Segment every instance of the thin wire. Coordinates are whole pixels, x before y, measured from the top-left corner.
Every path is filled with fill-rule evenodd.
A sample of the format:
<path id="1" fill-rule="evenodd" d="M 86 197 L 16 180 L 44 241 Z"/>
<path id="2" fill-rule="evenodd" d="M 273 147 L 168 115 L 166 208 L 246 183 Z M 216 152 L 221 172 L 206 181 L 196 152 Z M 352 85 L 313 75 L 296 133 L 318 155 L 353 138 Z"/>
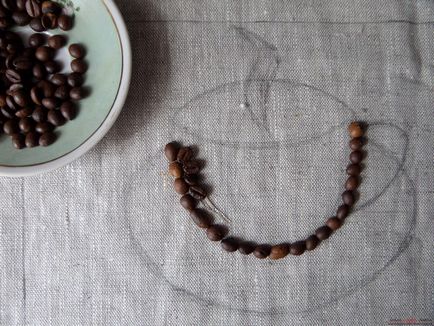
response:
<path id="1" fill-rule="evenodd" d="M 222 211 L 217 208 L 215 204 L 211 201 L 209 197 L 205 197 L 201 202 L 207 208 L 220 216 L 225 222 L 229 224 L 231 223 L 231 219 L 226 216 Z"/>

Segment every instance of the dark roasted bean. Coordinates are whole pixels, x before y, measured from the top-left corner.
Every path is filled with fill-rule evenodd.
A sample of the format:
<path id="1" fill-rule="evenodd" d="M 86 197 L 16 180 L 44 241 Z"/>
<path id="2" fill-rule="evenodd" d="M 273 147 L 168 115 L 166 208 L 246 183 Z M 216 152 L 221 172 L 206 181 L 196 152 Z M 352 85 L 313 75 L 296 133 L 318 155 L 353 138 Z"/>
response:
<path id="1" fill-rule="evenodd" d="M 206 229 L 206 234 L 209 240 L 214 241 L 220 241 L 226 236 L 227 232 L 226 228 L 224 226 L 216 224 L 215 224 Z"/>
<path id="2" fill-rule="evenodd" d="M 8 107 L 13 110 L 16 111 L 20 108 L 19 107 L 15 102 L 12 96 L 8 95 L 6 98 L 6 102 Z"/>
<path id="3" fill-rule="evenodd" d="M 358 164 L 351 164 L 347 167 L 346 171 L 348 175 L 352 176 L 356 176 L 360 175 L 361 171 L 361 166 Z"/>
<path id="4" fill-rule="evenodd" d="M 15 103 L 21 107 L 24 107 L 28 105 L 29 103 L 28 96 L 23 89 L 20 89 L 13 92 L 12 95 Z"/>
<path id="5" fill-rule="evenodd" d="M 88 67 L 87 68 L 87 64 L 81 59 L 75 59 L 71 61 L 71 67 L 72 71 L 78 73 L 82 74 L 86 72 Z"/>
<path id="6" fill-rule="evenodd" d="M 69 99 L 69 90 L 70 92 L 69 86 L 65 85 L 62 85 L 57 88 L 54 95 L 55 95 L 55 97 L 59 99 L 64 101 Z"/>
<path id="7" fill-rule="evenodd" d="M 345 189 L 348 190 L 352 191 L 357 189 L 358 185 L 359 185 L 359 181 L 358 177 L 354 176 L 350 176 L 347 180 L 345 185 Z"/>
<path id="8" fill-rule="evenodd" d="M 18 124 L 16 120 L 9 120 L 3 124 L 3 129 L 4 133 L 8 135 L 12 135 L 19 132 L 19 128 Z"/>
<path id="9" fill-rule="evenodd" d="M 56 137 L 54 133 L 50 132 L 46 132 L 41 135 L 39 139 L 39 145 L 45 147 L 50 145 L 54 143 L 56 139 Z"/>
<path id="10" fill-rule="evenodd" d="M 31 132 L 26 135 L 25 142 L 26 147 L 30 148 L 35 147 L 39 145 L 39 134 L 35 132 Z"/>
<path id="11" fill-rule="evenodd" d="M 85 97 L 85 93 L 83 88 L 81 87 L 75 87 L 70 90 L 70 94 L 69 95 L 71 99 L 77 101 L 83 99 Z"/>
<path id="12" fill-rule="evenodd" d="M 189 187 L 187 183 L 185 182 L 183 178 L 176 178 L 174 182 L 174 188 L 177 193 L 183 195 L 187 193 L 189 189 Z"/>
<path id="13" fill-rule="evenodd" d="M 50 132 L 54 130 L 54 126 L 51 124 L 47 122 L 39 122 L 38 124 L 37 122 L 35 129 L 38 133 L 42 134 L 43 133 Z"/>
<path id="14" fill-rule="evenodd" d="M 69 52 L 71 56 L 77 59 L 80 59 L 84 57 L 85 55 L 85 51 L 82 45 L 78 44 L 73 44 L 69 46 Z"/>
<path id="15" fill-rule="evenodd" d="M 343 192 L 342 197 L 343 203 L 351 207 L 355 202 L 355 201 L 354 193 L 351 191 L 346 190 L 348 191 Z"/>
<path id="16" fill-rule="evenodd" d="M 354 138 L 359 138 L 363 136 L 363 129 L 361 125 L 357 122 L 352 122 L 348 127 L 348 131 L 351 137 Z"/>
<path id="17" fill-rule="evenodd" d="M 27 107 L 17 111 L 15 114 L 15 116 L 19 118 L 23 118 L 27 117 L 31 115 L 33 111 L 31 108 Z"/>
<path id="18" fill-rule="evenodd" d="M 191 148 L 189 147 L 182 147 L 179 151 L 177 156 L 177 160 L 182 163 L 184 163 L 191 160 L 193 156 L 193 152 Z"/>
<path id="19" fill-rule="evenodd" d="M 50 110 L 48 113 L 47 118 L 48 122 L 55 126 L 60 126 L 64 124 L 65 124 L 66 121 L 62 114 L 57 110 Z"/>
<path id="20" fill-rule="evenodd" d="M 36 32 L 42 32 L 46 31 L 46 28 L 43 26 L 41 18 L 37 17 L 35 18 L 34 18 L 30 21 L 29 26 Z"/>
<path id="21" fill-rule="evenodd" d="M 202 200 L 206 198 L 207 194 L 205 190 L 198 186 L 191 186 L 190 189 L 190 193 L 192 196 L 194 198 L 198 200 Z"/>
<path id="22" fill-rule="evenodd" d="M 359 137 L 361 138 L 354 138 L 349 142 L 349 146 L 351 150 L 359 150 L 364 146 L 364 142 L 363 138 Z"/>
<path id="23" fill-rule="evenodd" d="M 180 202 L 181 206 L 185 208 L 187 210 L 192 210 L 197 207 L 197 202 L 191 195 L 187 194 L 180 198 Z"/>
<path id="24" fill-rule="evenodd" d="M 311 251 L 313 250 L 319 245 L 320 241 L 316 235 L 312 235 L 308 237 L 305 242 L 306 244 L 306 250 Z"/>
<path id="25" fill-rule="evenodd" d="M 33 33 L 29 38 L 28 42 L 30 46 L 36 48 L 42 46 L 45 42 L 46 38 L 44 34 L 38 33 Z"/>
<path id="26" fill-rule="evenodd" d="M 20 74 L 16 71 L 11 69 L 7 69 L 6 72 L 6 76 L 8 80 L 12 83 L 20 83 L 22 80 L 22 78 Z"/>
<path id="27" fill-rule="evenodd" d="M 66 84 L 67 83 L 67 79 L 66 75 L 58 73 L 52 76 L 50 80 L 52 84 L 56 85 L 57 86 L 61 86 Z"/>
<path id="28" fill-rule="evenodd" d="M 40 16 L 42 12 L 41 10 L 41 6 L 38 0 L 27 0 L 25 6 L 26 11 L 29 16 L 34 18 Z"/>
<path id="29" fill-rule="evenodd" d="M 71 29 L 73 24 L 71 17 L 65 15 L 61 15 L 60 17 L 59 15 L 58 22 L 59 28 L 60 28 L 65 31 L 67 31 Z"/>
<path id="30" fill-rule="evenodd" d="M 326 225 L 323 226 L 319 228 L 315 231 L 315 234 L 318 239 L 322 241 L 328 239 L 332 233 L 332 230 Z"/>
<path id="31" fill-rule="evenodd" d="M 326 225 L 333 231 L 335 231 L 341 227 L 342 225 L 342 220 L 337 218 L 338 217 L 331 217 L 326 221 Z"/>
<path id="32" fill-rule="evenodd" d="M 33 120 L 34 120 L 37 122 L 45 122 L 47 119 L 47 110 L 42 107 L 38 107 L 33 111 L 32 116 Z"/>
<path id="33" fill-rule="evenodd" d="M 354 164 L 358 164 L 362 162 L 363 160 L 363 153 L 360 151 L 352 151 L 350 155 L 350 161 Z"/>
<path id="34" fill-rule="evenodd" d="M 45 80 L 41 80 L 37 85 L 38 87 L 42 89 L 44 97 L 49 98 L 49 97 L 53 97 L 56 89 L 55 85 Z"/>
<path id="35" fill-rule="evenodd" d="M 268 257 L 270 254 L 271 250 L 271 246 L 267 244 L 262 244 L 257 246 L 256 246 L 255 250 L 254 248 L 253 254 L 256 258 L 260 259 L 264 259 Z"/>
<path id="36" fill-rule="evenodd" d="M 57 108 L 59 104 L 59 102 L 56 98 L 50 97 L 52 98 L 44 98 L 42 101 L 42 105 L 46 108 L 50 110 L 53 110 Z"/>
<path id="37" fill-rule="evenodd" d="M 290 246 L 290 253 L 291 255 L 295 255 L 297 256 L 301 255 L 305 252 L 306 248 L 306 242 L 304 241 L 299 241 L 292 243 Z"/>
<path id="38" fill-rule="evenodd" d="M 244 241 L 240 243 L 238 251 L 242 254 L 245 255 L 249 255 L 255 250 L 256 246 L 256 244 L 252 242 L 246 241 Z"/>
<path id="39" fill-rule="evenodd" d="M 271 251 L 269 257 L 270 259 L 275 260 L 281 259 L 285 257 L 289 254 L 290 249 L 290 245 L 286 243 L 281 244 L 272 246 Z"/>
<path id="40" fill-rule="evenodd" d="M 177 162 L 171 162 L 169 166 L 169 174 L 174 177 L 177 178 L 178 178 L 182 177 L 182 173 L 183 174 L 181 165 Z"/>
<path id="41" fill-rule="evenodd" d="M 26 117 L 19 120 L 19 126 L 20 130 L 24 133 L 27 133 L 33 130 L 34 126 L 33 120 L 29 118 Z"/>
<path id="42" fill-rule="evenodd" d="M 14 147 L 14 148 L 19 150 L 25 148 L 25 139 L 24 135 L 20 134 L 14 134 L 12 137 L 12 143 Z"/>
<path id="43" fill-rule="evenodd" d="M 230 237 L 223 239 L 221 242 L 221 246 L 225 251 L 230 252 L 234 252 L 238 250 L 239 246 L 239 241 L 236 239 L 232 237 Z"/>
<path id="44" fill-rule="evenodd" d="M 50 48 L 46 46 L 41 46 L 39 47 L 38 47 L 35 53 L 35 57 L 40 61 L 45 62 L 51 61 L 54 55 L 54 51 Z"/>
<path id="45" fill-rule="evenodd" d="M 171 162 L 175 161 L 179 150 L 179 147 L 177 143 L 173 142 L 169 143 L 165 146 L 164 151 L 165 155 L 169 162 Z M 72 85 L 69 83 L 69 79 L 71 76 L 71 74 L 68 78 L 68 82 L 70 85 L 70 86 L 74 87 L 74 85 Z M 79 76 L 81 75 L 77 74 L 75 74 Z M 78 86 L 80 86 L 79 84 Z"/>
<path id="46" fill-rule="evenodd" d="M 188 174 L 192 175 L 194 174 L 198 174 L 200 171 L 201 166 L 199 161 L 195 160 L 190 160 L 192 161 L 188 161 L 184 162 L 183 167 L 185 173 Z"/>
<path id="47" fill-rule="evenodd" d="M 201 228 L 208 228 L 212 225 L 213 221 L 213 219 L 211 215 L 206 211 L 201 209 L 194 209 L 190 211 L 190 215 L 194 223 Z"/>
<path id="48" fill-rule="evenodd" d="M 84 81 L 83 75 L 78 73 L 71 73 L 67 78 L 68 85 L 72 87 L 79 87 L 83 85 Z"/>
<path id="49" fill-rule="evenodd" d="M 26 9 L 25 5 L 26 5 L 27 0 L 16 0 L 16 5 L 18 10 L 24 10 Z"/>
<path id="50" fill-rule="evenodd" d="M 67 43 L 65 36 L 61 35 L 54 35 L 50 37 L 49 37 L 47 42 L 48 46 L 54 49 L 59 49 L 66 45 L 66 41 Z"/>
<path id="51" fill-rule="evenodd" d="M 339 206 L 339 208 L 337 210 L 336 217 L 339 219 L 344 220 L 349 214 L 349 212 L 350 210 L 348 205 L 342 204 L 344 205 Z"/>
<path id="52" fill-rule="evenodd" d="M 74 104 L 70 102 L 65 102 L 61 104 L 60 110 L 65 119 L 70 120 L 76 119 L 75 118 L 77 114 L 77 110 Z"/>
<path id="53" fill-rule="evenodd" d="M 1 110 L 0 110 L 3 116 L 9 119 L 13 119 L 15 114 L 15 111 L 11 109 L 10 108 L 5 106 L 6 107 L 2 107 Z"/>
<path id="54" fill-rule="evenodd" d="M 199 175 L 195 174 L 193 175 L 185 175 L 184 178 L 185 182 L 191 186 L 199 185 L 200 179 Z"/>

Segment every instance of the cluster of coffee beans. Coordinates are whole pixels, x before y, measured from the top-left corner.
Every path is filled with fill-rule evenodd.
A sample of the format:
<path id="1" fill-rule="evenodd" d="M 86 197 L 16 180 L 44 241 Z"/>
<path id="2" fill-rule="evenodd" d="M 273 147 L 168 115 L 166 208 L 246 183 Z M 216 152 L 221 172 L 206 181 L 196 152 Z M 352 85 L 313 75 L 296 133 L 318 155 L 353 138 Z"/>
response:
<path id="1" fill-rule="evenodd" d="M 351 163 L 347 168 L 348 179 L 345 184 L 345 190 L 342 194 L 343 204 L 338 208 L 335 216 L 328 218 L 325 224 L 304 240 L 288 243 L 283 243 L 275 245 L 259 244 L 249 241 L 245 241 L 228 235 L 228 230 L 225 226 L 213 223 L 213 217 L 205 210 L 197 208 L 198 202 L 206 198 L 206 192 L 198 186 L 200 165 L 193 157 L 193 151 L 187 147 L 180 148 L 176 143 L 168 143 L 165 148 L 165 154 L 170 163 L 169 168 L 169 174 L 175 178 L 174 183 L 175 191 L 182 196 L 180 200 L 181 205 L 189 212 L 192 219 L 200 228 L 206 229 L 206 235 L 212 241 L 220 241 L 222 248 L 228 252 L 239 252 L 244 255 L 252 254 L 259 259 L 269 258 L 274 260 L 281 259 L 289 255 L 300 256 L 306 251 L 314 250 L 323 241 L 327 239 L 337 230 L 341 227 L 344 221 L 348 216 L 356 200 L 356 192 L 360 182 L 359 177 L 362 170 L 362 163 L 364 156 L 362 149 L 365 143 L 364 134 L 364 126 L 358 122 L 354 122 L 349 125 L 348 129 L 351 139 L 349 144 L 351 151 L 349 158 Z"/>
<path id="2" fill-rule="evenodd" d="M 29 24 L 35 31 L 40 32 L 59 27 L 64 30 L 71 30 L 73 22 L 72 17 L 62 14 L 62 7 L 57 3 L 50 1 L 28 0 L 0 0 L 0 130 L 11 137 L 14 147 L 18 149 L 51 145 L 56 139 L 54 129 L 75 118 L 77 113 L 76 103 L 86 95 L 83 87 L 84 81 L 84 75 L 87 70 L 87 65 L 84 60 L 85 51 L 82 45 L 76 44 L 69 45 L 69 52 L 72 58 L 70 65 L 71 73 L 63 74 L 61 64 L 55 60 L 58 51 L 67 45 L 67 37 L 61 34 L 51 36 L 44 33 L 36 33 L 31 35 L 26 42 L 22 37 L 9 29 L 15 25 L 23 26 Z"/>

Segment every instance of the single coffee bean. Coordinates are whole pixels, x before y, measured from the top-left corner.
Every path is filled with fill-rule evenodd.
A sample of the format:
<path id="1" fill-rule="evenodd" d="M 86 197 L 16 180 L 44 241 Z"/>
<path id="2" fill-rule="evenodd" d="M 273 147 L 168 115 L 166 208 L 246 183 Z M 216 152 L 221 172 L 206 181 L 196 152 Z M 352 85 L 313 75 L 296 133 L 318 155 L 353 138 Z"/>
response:
<path id="1" fill-rule="evenodd" d="M 25 139 L 24 135 L 20 134 L 14 134 L 12 137 L 12 143 L 14 147 L 14 148 L 19 150 L 25 148 Z"/>
<path id="2" fill-rule="evenodd" d="M 48 30 L 49 29 L 55 29 L 58 25 L 58 19 L 56 15 L 51 13 L 46 13 L 48 14 L 44 14 L 41 18 L 41 22 L 43 27 Z"/>
<path id="3" fill-rule="evenodd" d="M 304 253 L 306 249 L 306 245 L 305 241 L 299 241 L 292 243 L 290 246 L 290 254 L 298 256 L 303 254 Z"/>
<path id="4" fill-rule="evenodd" d="M 33 120 L 37 122 L 45 122 L 47 119 L 47 110 L 42 107 L 38 107 L 33 111 L 32 116 Z"/>
<path id="5" fill-rule="evenodd" d="M 35 57 L 40 61 L 45 62 L 52 60 L 54 53 L 52 49 L 46 46 L 42 46 L 38 47 L 35 53 Z"/>
<path id="6" fill-rule="evenodd" d="M 37 17 L 35 18 L 34 18 L 30 21 L 29 26 L 36 32 L 42 32 L 46 31 L 46 28 L 43 26 L 41 18 Z"/>
<path id="7" fill-rule="evenodd" d="M 49 37 L 47 42 L 48 46 L 54 49 L 59 49 L 66 45 L 66 41 L 67 43 L 65 36 L 61 35 L 54 35 L 50 37 Z"/>
<path id="8" fill-rule="evenodd" d="M 18 10 L 24 10 L 26 9 L 25 5 L 26 5 L 27 0 L 16 0 L 16 6 Z"/>
<path id="9" fill-rule="evenodd" d="M 221 225 L 215 224 L 207 228 L 206 233 L 207 236 L 209 240 L 214 241 L 220 241 L 226 236 L 227 232 L 226 228 Z"/>
<path id="10" fill-rule="evenodd" d="M 47 72 L 45 67 L 44 65 L 40 63 L 36 63 L 33 67 L 32 72 L 33 72 L 33 76 L 38 80 L 42 80 L 46 76 Z"/>
<path id="11" fill-rule="evenodd" d="M 30 107 L 28 107 L 17 111 L 15 114 L 16 117 L 19 118 L 23 118 L 27 117 L 31 115 L 33 111 Z"/>
<path id="12" fill-rule="evenodd" d="M 361 171 L 361 166 L 358 164 L 351 164 L 347 167 L 346 171 L 348 175 L 352 176 L 356 176 L 360 175 Z"/>
<path id="13" fill-rule="evenodd" d="M 38 0 L 27 0 L 25 4 L 25 8 L 29 16 L 34 18 L 40 16 L 42 12 L 41 10 L 41 6 Z"/>
<path id="14" fill-rule="evenodd" d="M 187 194 L 180 198 L 180 202 L 181 206 L 187 210 L 191 211 L 192 210 L 197 207 L 197 202 L 191 195 Z"/>
<path id="15" fill-rule="evenodd" d="M 339 208 L 337 210 L 336 217 L 339 219 L 343 220 L 349 215 L 350 209 L 348 205 L 342 204 L 344 205 L 339 206 Z"/>
<path id="16" fill-rule="evenodd" d="M 353 138 L 358 138 L 363 136 L 363 129 L 361 125 L 357 122 L 352 122 L 348 127 L 348 131 L 352 139 Z"/>
<path id="17" fill-rule="evenodd" d="M 360 151 L 352 151 L 350 155 L 350 161 L 354 164 L 358 164 L 362 162 L 363 160 L 363 153 Z"/>
<path id="18" fill-rule="evenodd" d="M 69 93 L 70 91 L 69 86 L 65 85 L 62 85 L 57 88 L 54 95 L 55 95 L 55 97 L 59 99 L 64 101 L 69 99 Z"/>
<path id="19" fill-rule="evenodd" d="M 199 175 L 195 174 L 191 174 L 193 175 L 186 175 L 185 174 L 184 179 L 188 185 L 193 186 L 198 185 L 200 181 L 200 179 Z"/>
<path id="20" fill-rule="evenodd" d="M 15 58 L 13 62 L 13 65 L 15 69 L 24 71 L 26 70 L 30 70 L 33 66 L 33 60 L 26 56 L 20 56 L 16 58 Z"/>
<path id="21" fill-rule="evenodd" d="M 81 59 L 75 59 L 71 61 L 71 67 L 72 71 L 77 73 L 84 74 L 87 70 L 87 64 Z"/>
<path id="22" fill-rule="evenodd" d="M 42 12 L 43 14 L 47 14 L 49 13 L 57 15 L 60 14 L 61 10 L 61 7 L 56 2 L 50 1 L 43 1 L 41 7 Z"/>
<path id="23" fill-rule="evenodd" d="M 26 13 L 28 12 L 21 11 L 17 11 L 12 14 L 12 18 L 15 23 L 19 26 L 23 26 L 28 25 L 31 19 L 31 17 Z"/>
<path id="24" fill-rule="evenodd" d="M 73 23 L 72 18 L 66 15 L 60 15 L 58 19 L 58 24 L 59 28 L 60 28 L 65 31 L 68 31 L 73 28 L 72 27 Z"/>
<path id="25" fill-rule="evenodd" d="M 176 162 L 171 162 L 169 166 L 169 174 L 174 177 L 177 178 L 178 178 L 182 177 L 183 171 L 182 173 L 182 168 L 180 164 Z"/>
<path id="26" fill-rule="evenodd" d="M 177 193 L 181 195 L 183 195 L 187 193 L 189 189 L 189 187 L 187 183 L 181 178 L 176 178 L 174 182 L 174 188 Z"/>
<path id="27" fill-rule="evenodd" d="M 352 138 L 354 139 L 350 140 L 349 145 L 350 149 L 354 151 L 355 150 L 359 150 L 364 146 L 364 142 L 362 137 L 358 138 Z"/>
<path id="28" fill-rule="evenodd" d="M 184 163 L 191 160 L 193 156 L 193 152 L 191 148 L 189 147 L 182 147 L 179 151 L 177 157 L 177 159 L 180 163 Z"/>
<path id="29" fill-rule="evenodd" d="M 12 135 L 19 132 L 19 128 L 18 124 L 16 120 L 10 120 L 6 122 L 5 122 L 3 126 L 3 130 L 5 134 L 10 135 Z"/>
<path id="30" fill-rule="evenodd" d="M 326 222 L 326 224 L 331 230 L 335 231 L 341 227 L 342 225 L 342 220 L 341 220 L 336 217 L 330 217 Z"/>
<path id="31" fill-rule="evenodd" d="M 71 56 L 77 59 L 80 59 L 84 57 L 85 55 L 85 51 L 82 45 L 78 44 L 73 44 L 69 46 L 69 52 Z"/>
<path id="32" fill-rule="evenodd" d="M 65 124 L 66 120 L 65 119 L 60 112 L 61 111 L 55 110 L 50 110 L 47 116 L 48 122 L 55 126 L 60 126 L 64 124 Z"/>
<path id="33" fill-rule="evenodd" d="M 61 104 L 60 110 L 65 119 L 70 120 L 74 120 L 77 115 L 77 110 L 73 103 L 69 102 L 65 102 Z"/>
<path id="34" fill-rule="evenodd" d="M 57 108 L 59 104 L 59 102 L 56 98 L 50 97 L 52 98 L 44 98 L 42 101 L 42 105 L 46 108 L 50 110 L 53 110 Z"/>
<path id="35" fill-rule="evenodd" d="M 13 110 L 8 107 L 2 107 L 0 110 L 0 111 L 4 117 L 6 117 L 8 119 L 13 119 L 15 114 L 15 110 Z"/>
<path id="36" fill-rule="evenodd" d="M 267 244 L 263 244 L 256 246 L 256 247 L 253 252 L 253 254 L 256 258 L 260 259 L 264 259 L 268 257 L 270 255 L 271 251 L 271 246 Z"/>
<path id="37" fill-rule="evenodd" d="M 169 162 L 171 162 L 175 161 L 179 150 L 179 147 L 177 143 L 173 142 L 169 143 L 165 146 L 164 151 L 165 155 Z M 69 82 L 69 77 L 71 77 L 70 75 L 68 78 L 68 84 Z M 76 75 L 80 76 L 79 74 Z"/>
<path id="38" fill-rule="evenodd" d="M 200 172 L 201 165 L 200 164 L 197 160 L 193 160 L 185 162 L 184 163 L 183 168 L 185 173 L 190 175 L 197 174 Z"/>
<path id="39" fill-rule="evenodd" d="M 24 90 L 22 89 L 20 89 L 13 92 L 13 98 L 15 103 L 21 107 L 25 107 L 29 104 L 28 97 Z"/>
<path id="40" fill-rule="evenodd" d="M 54 143 L 56 139 L 56 137 L 54 133 L 50 132 L 46 132 L 41 135 L 39 139 L 39 145 L 45 147 L 50 145 Z"/>
<path id="41" fill-rule="evenodd" d="M 343 192 L 342 197 L 343 203 L 351 207 L 355 202 L 355 198 L 353 193 L 354 192 L 346 190 L 348 191 Z"/>
<path id="42" fill-rule="evenodd" d="M 67 79 L 66 75 L 58 73 L 52 76 L 50 80 L 52 84 L 56 85 L 57 86 L 61 86 L 66 84 L 67 83 Z"/>
<path id="43" fill-rule="evenodd" d="M 47 122 L 38 122 L 36 125 L 35 130 L 39 133 L 41 134 L 53 131 L 54 130 L 54 126 L 51 124 Z"/>
<path id="44" fill-rule="evenodd" d="M 79 87 L 83 85 L 84 81 L 83 75 L 82 75 L 78 73 L 71 73 L 67 78 L 67 82 L 69 86 L 74 87 Z"/>
<path id="45" fill-rule="evenodd" d="M 38 33 L 33 33 L 29 38 L 28 42 L 30 46 L 36 48 L 42 46 L 45 42 L 46 38 L 44 34 Z"/>
<path id="46" fill-rule="evenodd" d="M 60 67 L 58 63 L 54 61 L 47 61 L 49 62 L 45 62 L 45 67 L 46 71 L 50 74 L 54 74 L 59 72 L 60 71 Z"/>
<path id="47" fill-rule="evenodd" d="M 33 102 L 34 103 L 39 106 L 42 105 L 43 93 L 41 89 L 35 86 L 31 90 L 30 95 Z"/>
<path id="48" fill-rule="evenodd" d="M 230 252 L 234 252 L 238 250 L 239 246 L 239 241 L 236 239 L 232 237 L 230 237 L 223 239 L 221 242 L 221 246 L 225 251 Z"/>
<path id="49" fill-rule="evenodd" d="M 44 80 L 40 80 L 42 81 L 38 82 L 37 86 L 42 89 L 44 97 L 47 98 L 53 97 L 56 89 L 55 85 L 54 85 L 48 81 Z"/>
<path id="50" fill-rule="evenodd" d="M 213 222 L 213 218 L 212 217 L 209 213 L 204 210 L 200 209 L 194 209 L 190 211 L 190 215 L 193 221 L 198 227 L 203 228 L 210 228 Z M 225 235 L 221 236 L 224 237 L 224 236 Z"/>
<path id="51" fill-rule="evenodd" d="M 33 120 L 29 118 L 26 117 L 19 120 L 19 126 L 20 130 L 24 133 L 27 133 L 33 130 L 34 126 Z"/>
<path id="52" fill-rule="evenodd" d="M 285 257 L 289 254 L 290 249 L 290 245 L 285 243 L 283 244 L 281 244 L 272 246 L 271 251 L 269 257 L 270 259 L 275 260 L 281 259 Z"/>
<path id="53" fill-rule="evenodd" d="M 357 189 L 358 185 L 359 185 L 359 181 L 358 177 L 354 176 L 350 176 L 347 180 L 345 185 L 345 189 L 348 190 L 352 191 Z"/>
<path id="54" fill-rule="evenodd" d="M 312 235 L 308 237 L 305 242 L 306 242 L 306 250 L 311 251 L 313 250 L 319 245 L 320 241 L 316 235 Z"/>
<path id="55" fill-rule="evenodd" d="M 190 193 L 192 197 L 198 200 L 202 200 L 206 198 L 207 194 L 205 190 L 198 186 L 191 186 L 190 189 Z"/>
<path id="56" fill-rule="evenodd" d="M 25 144 L 27 148 L 31 148 L 35 147 L 39 145 L 39 134 L 35 132 L 31 132 L 27 134 L 25 140 Z"/>
<path id="57" fill-rule="evenodd" d="M 244 241 L 240 243 L 238 251 L 242 254 L 245 255 L 249 255 L 255 250 L 256 246 L 256 244 L 252 242 L 246 241 Z"/>
<path id="58" fill-rule="evenodd" d="M 322 241 L 328 239 L 332 233 L 332 230 L 326 225 L 323 226 L 319 228 L 315 231 L 315 234 L 318 239 Z"/>
<path id="59" fill-rule="evenodd" d="M 83 88 L 81 87 L 74 87 L 70 90 L 70 94 L 69 95 L 72 100 L 78 101 L 84 98 L 85 97 L 85 93 Z"/>
<path id="60" fill-rule="evenodd" d="M 20 108 L 19 107 L 15 102 L 12 96 L 8 95 L 6 98 L 6 102 L 8 107 L 14 111 L 16 111 Z"/>
<path id="61" fill-rule="evenodd" d="M 16 71 L 11 69 L 7 69 L 6 72 L 6 78 L 12 83 L 20 83 L 22 80 L 21 74 Z"/>
<path id="62" fill-rule="evenodd" d="M 15 68 L 13 64 L 13 62 L 16 56 L 12 54 L 8 54 L 6 57 L 5 61 L 5 65 L 7 69 L 13 69 Z"/>

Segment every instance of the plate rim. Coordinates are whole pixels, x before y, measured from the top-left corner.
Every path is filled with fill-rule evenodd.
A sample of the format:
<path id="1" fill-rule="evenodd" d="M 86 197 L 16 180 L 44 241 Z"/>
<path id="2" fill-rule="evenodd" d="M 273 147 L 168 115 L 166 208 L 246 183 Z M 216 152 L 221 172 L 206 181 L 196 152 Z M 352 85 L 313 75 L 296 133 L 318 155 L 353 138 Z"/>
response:
<path id="1" fill-rule="evenodd" d="M 101 0 L 106 7 L 113 20 L 119 36 L 119 40 L 121 44 L 122 56 L 122 63 L 123 67 L 117 95 L 113 103 L 110 111 L 104 120 L 98 128 L 91 136 L 75 149 L 70 152 L 50 161 L 28 166 L 0 166 L 0 176 L 11 177 L 20 177 L 33 176 L 52 171 L 59 168 L 63 167 L 79 158 L 90 150 L 100 142 L 112 127 L 119 116 L 122 110 L 126 100 L 130 86 L 132 67 L 132 56 L 130 39 L 124 19 L 114 0 Z"/>

